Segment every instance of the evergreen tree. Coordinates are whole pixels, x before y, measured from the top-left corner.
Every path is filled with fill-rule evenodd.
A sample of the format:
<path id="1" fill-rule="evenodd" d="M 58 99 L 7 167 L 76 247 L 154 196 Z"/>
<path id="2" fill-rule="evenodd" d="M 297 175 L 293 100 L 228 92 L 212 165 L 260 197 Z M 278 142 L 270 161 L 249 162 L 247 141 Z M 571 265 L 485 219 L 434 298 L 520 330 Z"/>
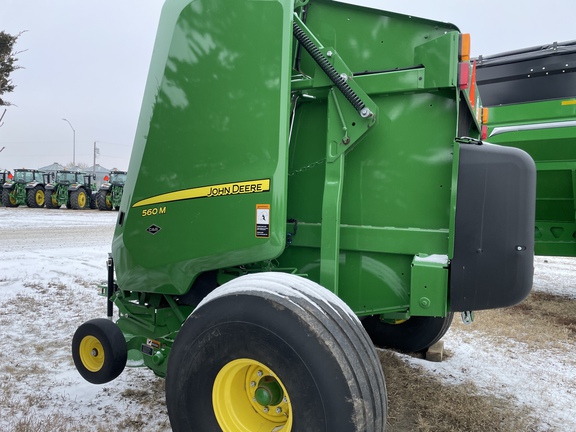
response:
<path id="1" fill-rule="evenodd" d="M 22 33 L 15 35 L 11 35 L 3 31 L 0 31 L 0 106 L 8 106 L 12 104 L 4 99 L 4 94 L 12 92 L 15 87 L 10 77 L 10 75 L 13 71 L 22 68 L 15 63 L 18 61 L 17 55 L 19 52 L 14 52 L 14 46 L 17 40 Z"/>

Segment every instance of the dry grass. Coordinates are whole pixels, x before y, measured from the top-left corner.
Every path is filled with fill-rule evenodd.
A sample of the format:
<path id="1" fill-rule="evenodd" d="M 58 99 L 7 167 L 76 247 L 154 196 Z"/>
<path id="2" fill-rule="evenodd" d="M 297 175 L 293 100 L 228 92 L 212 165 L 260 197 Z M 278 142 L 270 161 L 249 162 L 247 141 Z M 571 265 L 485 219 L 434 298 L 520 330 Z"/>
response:
<path id="1" fill-rule="evenodd" d="M 388 424 L 388 432 L 410 432 L 414 431 L 425 432 L 488 432 L 531 431 L 527 410 L 522 411 L 507 401 L 488 396 L 481 395 L 473 385 L 459 386 L 448 385 L 405 363 L 391 351 L 379 350 L 379 355 L 386 378 L 389 405 Z"/>
<path id="2" fill-rule="evenodd" d="M 477 312 L 477 320 L 470 329 L 476 331 L 491 335 L 495 341 L 509 339 L 535 346 L 565 350 L 567 344 L 573 344 L 576 339 L 576 306 L 573 300 L 563 297 L 540 292 L 532 292 L 526 300 L 520 304 L 510 308 Z"/>
<path id="3" fill-rule="evenodd" d="M 460 385 L 451 385 L 444 383 L 404 362 L 392 352 L 379 350 L 379 354 L 386 378 L 389 406 L 388 430 L 394 432 L 422 431 L 449 432 L 463 431 L 472 432 L 501 432 L 518 431 L 529 432 L 535 430 L 533 417 L 528 409 L 520 409 L 510 401 L 483 395 L 472 384 Z M 522 304 L 510 308 L 477 312 L 475 323 L 465 330 L 490 338 L 493 344 L 507 345 L 511 339 L 535 348 L 557 349 L 565 351 L 567 356 L 572 356 L 570 349 L 576 339 L 576 308 L 573 300 L 558 296 L 534 291 Z M 453 326 L 465 326 L 455 320 Z M 449 350 L 445 356 L 451 356 Z"/>

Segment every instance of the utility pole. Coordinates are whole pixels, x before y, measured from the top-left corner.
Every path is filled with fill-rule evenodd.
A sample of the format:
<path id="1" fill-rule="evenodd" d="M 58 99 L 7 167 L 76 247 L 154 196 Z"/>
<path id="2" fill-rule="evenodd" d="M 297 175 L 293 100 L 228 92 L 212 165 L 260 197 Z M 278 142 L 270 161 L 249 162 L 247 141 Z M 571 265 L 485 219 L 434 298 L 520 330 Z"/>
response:
<path id="1" fill-rule="evenodd" d="M 94 141 L 93 161 L 93 177 L 95 180 L 96 176 L 96 159 L 98 153 L 99 155 L 99 149 L 96 147 L 97 141 Z"/>
<path id="2" fill-rule="evenodd" d="M 71 124 L 70 121 L 64 118 L 62 120 L 67 122 L 70 126 L 73 132 L 73 164 L 74 168 L 76 167 L 75 158 L 75 130 Z"/>

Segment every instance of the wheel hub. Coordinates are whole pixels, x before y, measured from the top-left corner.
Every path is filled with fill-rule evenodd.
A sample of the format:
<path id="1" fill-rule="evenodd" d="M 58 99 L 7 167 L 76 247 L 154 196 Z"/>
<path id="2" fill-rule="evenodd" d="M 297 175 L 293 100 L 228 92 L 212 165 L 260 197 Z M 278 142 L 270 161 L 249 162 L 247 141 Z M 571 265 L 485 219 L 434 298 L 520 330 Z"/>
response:
<path id="1" fill-rule="evenodd" d="M 212 400 L 215 415 L 219 425 L 224 432 L 251 432 L 255 430 L 270 430 L 288 432 L 292 431 L 292 406 L 285 387 L 277 376 L 272 370 L 256 360 L 248 359 L 237 359 L 225 365 L 218 374 L 214 382 Z"/>
<path id="2" fill-rule="evenodd" d="M 87 336 L 82 339 L 79 348 L 79 353 L 81 361 L 85 368 L 91 372 L 98 372 L 103 367 L 105 358 L 102 344 L 95 336 Z"/>
<path id="3" fill-rule="evenodd" d="M 36 198 L 36 202 L 38 205 L 42 205 L 44 202 L 45 198 L 44 191 L 40 190 L 39 189 L 36 193 L 35 200 Z"/>
<path id="4" fill-rule="evenodd" d="M 262 406 L 277 405 L 282 401 L 283 397 L 283 393 L 282 389 L 280 385 L 274 377 L 270 376 L 266 376 L 261 379 L 255 392 L 255 397 L 256 401 Z"/>

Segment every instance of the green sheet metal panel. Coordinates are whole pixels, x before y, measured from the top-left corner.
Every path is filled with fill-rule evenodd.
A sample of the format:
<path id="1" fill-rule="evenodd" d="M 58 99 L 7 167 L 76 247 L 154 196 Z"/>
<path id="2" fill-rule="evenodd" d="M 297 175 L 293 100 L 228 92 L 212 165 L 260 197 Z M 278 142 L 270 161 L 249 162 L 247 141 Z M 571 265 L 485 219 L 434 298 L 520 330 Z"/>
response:
<path id="1" fill-rule="evenodd" d="M 204 270 L 274 258 L 283 250 L 285 242 L 286 192 L 286 160 L 289 112 L 292 1 L 181 0 L 166 3 L 161 18 L 118 223 L 115 233 L 113 251 L 118 282 L 123 289 L 134 289 L 145 292 L 185 293 L 198 273 Z"/>
<path id="2" fill-rule="evenodd" d="M 405 311 L 410 308 L 411 275 L 414 256 L 420 253 L 450 256 L 450 220 L 452 211 L 454 164 L 454 139 L 458 133 L 458 100 L 457 77 L 459 32 L 453 25 L 325 1 L 310 3 L 305 23 L 325 46 L 335 50 L 354 74 L 354 79 L 379 107 L 378 122 L 360 142 L 345 155 L 341 213 L 338 295 L 359 315 Z M 317 281 L 321 280 L 321 241 L 323 194 L 325 181 L 328 104 L 326 96 L 318 89 L 310 91 L 316 99 L 300 98 L 297 103 L 289 153 L 288 219 L 297 220 L 296 233 L 291 238 L 292 243 L 279 259 L 281 267 L 293 267 Z M 421 314 L 442 315 L 446 310 L 446 268 L 441 268 L 442 277 L 435 277 L 429 289 L 439 295 L 433 296 L 434 308 L 418 310 Z M 300 57 L 299 70 L 317 80 L 316 64 L 303 52 Z M 288 223 L 288 232 L 294 231 L 294 224 Z M 296 88 L 304 88 L 299 81 Z"/>

